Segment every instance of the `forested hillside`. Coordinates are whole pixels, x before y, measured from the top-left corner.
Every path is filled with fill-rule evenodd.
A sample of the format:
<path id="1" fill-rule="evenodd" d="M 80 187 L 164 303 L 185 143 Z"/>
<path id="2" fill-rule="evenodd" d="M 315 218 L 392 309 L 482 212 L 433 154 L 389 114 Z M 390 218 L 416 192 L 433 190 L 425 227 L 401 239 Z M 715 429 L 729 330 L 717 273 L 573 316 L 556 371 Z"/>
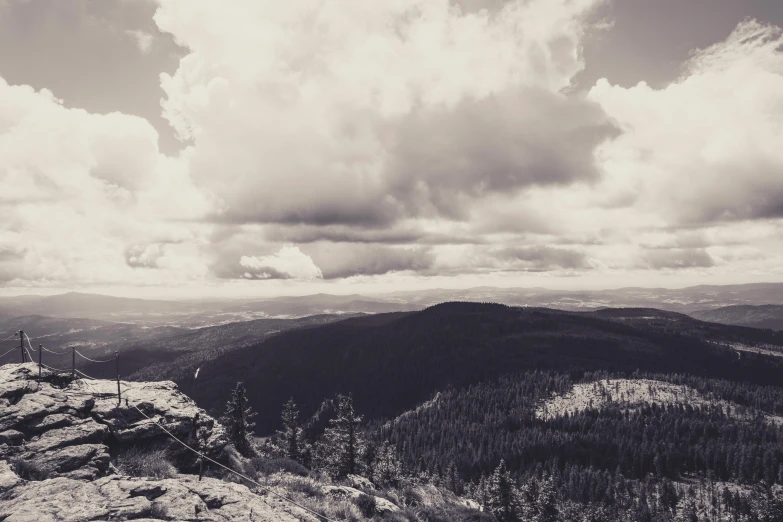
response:
<path id="1" fill-rule="evenodd" d="M 780 520 L 783 497 L 783 410 L 783 388 L 669 374 L 634 375 L 633 379 L 645 379 L 646 398 L 634 397 L 629 403 L 620 393 L 604 404 L 541 419 L 541 405 L 572 390 L 574 382 L 571 375 L 555 372 L 530 372 L 460 389 L 450 389 L 437 394 L 431 401 L 390 421 L 373 423 L 367 431 L 376 445 L 391 443 L 408 471 L 469 497 L 494 510 L 500 520 L 543 520 L 535 517 L 547 511 L 550 520 Z M 622 381 L 607 379 L 607 374 L 585 374 L 579 380 L 599 396 L 610 396 Z M 680 400 L 667 404 L 654 404 L 655 391 L 673 387 L 681 392 Z M 506 501 L 498 498 L 498 482 L 505 480 L 510 492 Z M 700 405 L 690 405 L 695 395 L 706 398 Z"/>
<path id="2" fill-rule="evenodd" d="M 783 373 L 783 358 L 739 352 L 729 347 L 731 343 L 783 346 L 783 333 L 703 323 L 683 315 L 646 309 L 616 310 L 582 313 L 471 303 L 445 303 L 420 312 L 381 315 L 351 319 L 324 326 L 284 333 L 258 345 L 242 348 L 202 366 L 197 380 L 189 376 L 176 382 L 201 405 L 213 411 L 221 407 L 227 389 L 240 380 L 246 383 L 249 396 L 259 411 L 258 428 L 261 435 L 276 429 L 276 409 L 288 398 L 294 395 L 306 415 L 313 413 L 324 398 L 337 393 L 353 393 L 358 408 L 371 418 L 397 415 L 449 386 L 461 387 L 526 370 L 543 369 L 583 375 L 584 371 L 635 372 L 674 372 L 761 384 L 778 384 Z"/>

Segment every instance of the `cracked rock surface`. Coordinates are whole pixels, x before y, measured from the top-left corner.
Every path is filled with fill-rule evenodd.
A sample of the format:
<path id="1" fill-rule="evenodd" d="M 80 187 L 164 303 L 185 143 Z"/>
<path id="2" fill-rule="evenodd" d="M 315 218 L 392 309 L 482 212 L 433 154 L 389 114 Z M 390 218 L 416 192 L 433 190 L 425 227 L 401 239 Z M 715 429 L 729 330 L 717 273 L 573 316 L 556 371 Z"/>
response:
<path id="1" fill-rule="evenodd" d="M 226 444 L 224 429 L 170 382 L 121 382 L 122 401 L 117 402 L 117 381 L 75 381 L 46 372 L 38 380 L 38 366 L 33 363 L 3 365 L 0 369 L 0 522 L 19 522 L 139 520 L 289 521 L 312 520 L 303 512 L 296 512 L 273 497 L 258 496 L 243 485 L 189 475 L 163 479 L 118 476 L 110 463 L 111 448 L 172 442 L 159 427 L 158 422 L 187 443 L 194 445 L 197 430 L 207 433 L 205 448 L 208 453 L 218 454 Z M 134 405 L 151 419 L 146 418 L 135 409 Z"/>

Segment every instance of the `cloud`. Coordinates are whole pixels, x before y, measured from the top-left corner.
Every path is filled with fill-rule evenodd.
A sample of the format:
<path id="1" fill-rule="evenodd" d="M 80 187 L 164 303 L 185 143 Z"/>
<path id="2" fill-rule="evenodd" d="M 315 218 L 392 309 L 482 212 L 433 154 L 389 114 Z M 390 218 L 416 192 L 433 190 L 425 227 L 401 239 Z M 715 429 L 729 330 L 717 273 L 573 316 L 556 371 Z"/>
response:
<path id="1" fill-rule="evenodd" d="M 590 267 L 585 252 L 570 248 L 563 248 L 538 245 L 537 246 L 511 247 L 501 249 L 498 256 L 500 260 L 513 262 L 513 270 L 530 271 L 549 271 L 559 269 L 585 269 Z"/>
<path id="2" fill-rule="evenodd" d="M 740 24 L 725 41 L 693 53 L 680 79 L 664 88 L 654 89 L 644 83 L 628 88 L 610 85 L 606 80 L 599 81 L 589 94 L 623 129 L 621 137 L 602 145 L 599 153 L 610 193 L 632 195 L 624 200 L 639 211 L 654 214 L 668 225 L 699 225 L 737 220 L 783 217 L 783 149 L 779 146 L 783 141 L 783 34 L 779 28 L 749 20 Z"/>
<path id="3" fill-rule="evenodd" d="M 429 249 L 424 247 L 400 247 L 372 244 L 339 244 L 324 242 L 308 246 L 308 248 L 323 271 L 324 278 L 329 279 L 343 278 L 357 276 L 369 276 L 386 274 L 396 272 L 424 272 L 434 264 L 434 257 Z"/>
<path id="4" fill-rule="evenodd" d="M 139 50 L 143 54 L 149 54 L 152 48 L 154 41 L 154 36 L 147 32 L 140 30 L 126 30 L 126 34 L 134 38 L 135 41 Z"/>
<path id="5" fill-rule="evenodd" d="M 145 284 L 203 278 L 205 269 L 192 255 L 191 245 L 177 243 L 196 240 L 201 233 L 200 226 L 190 222 L 204 216 L 212 204 L 191 184 L 184 159 L 167 158 L 158 152 L 156 132 L 145 119 L 117 113 L 97 115 L 66 107 L 48 90 L 36 91 L 27 86 L 12 86 L 0 79 L 0 205 L 4 213 L 0 225 L 0 250 L 12 249 L 16 255 L 0 257 L 0 273 L 4 279 L 25 284 Z M 157 265 L 177 268 L 143 273 L 133 268 Z M 161 265 L 161 253 L 149 245 L 171 243 L 166 250 L 166 263 Z"/>
<path id="6" fill-rule="evenodd" d="M 579 44 L 589 14 L 600 0 L 512 1 L 491 12 L 456 9 L 444 0 L 408 0 L 367 5 L 349 1 L 236 2 L 231 9 L 206 1 L 161 0 L 155 19 L 161 28 L 190 50 L 173 76 L 163 75 L 164 112 L 183 138 L 194 139 L 192 169 L 197 182 L 223 202 L 215 220 L 233 223 L 270 223 L 379 228 L 411 217 L 465 219 L 471 206 L 488 193 L 514 193 L 536 184 L 564 184 L 596 177 L 591 149 L 612 131 L 596 104 L 560 93 L 583 66 Z"/>
<path id="7" fill-rule="evenodd" d="M 324 278 L 321 270 L 310 257 L 300 251 L 298 247 L 287 245 L 281 248 L 277 253 L 265 256 L 242 256 L 239 263 L 245 271 L 242 276 L 249 279 L 255 278 L 262 279 L 315 279 Z"/>
<path id="8" fill-rule="evenodd" d="M 703 268 L 715 266 L 715 262 L 705 249 L 693 248 L 680 248 L 676 249 L 651 249 L 644 251 L 642 258 L 646 266 L 655 270 L 666 269 Z"/>
<path id="9" fill-rule="evenodd" d="M 94 114 L 68 107 L 51 92 L 0 82 L 0 207 L 0 279 L 7 285 L 167 285 L 180 284 L 263 285 L 322 284 L 320 280 L 379 281 L 424 281 L 436 276 L 505 277 L 559 277 L 583 274 L 613 282 L 616 274 L 710 274 L 714 276 L 779 274 L 783 261 L 783 108 L 783 38 L 779 29 L 746 20 L 724 41 L 693 53 L 680 78 L 665 87 L 611 85 L 602 79 L 585 95 L 572 89 L 573 78 L 584 68 L 581 47 L 599 0 L 405 0 L 369 3 L 346 0 L 237 0 L 226 5 L 204 0 L 159 0 L 154 23 L 186 50 L 175 73 L 161 75 L 163 114 L 187 145 L 175 156 L 160 153 L 157 133 L 147 120 L 121 113 Z M 154 28 L 136 22 L 117 31 L 128 53 L 140 60 L 128 37 L 148 51 Z M 144 28 L 144 34 L 124 33 L 126 27 Z"/>

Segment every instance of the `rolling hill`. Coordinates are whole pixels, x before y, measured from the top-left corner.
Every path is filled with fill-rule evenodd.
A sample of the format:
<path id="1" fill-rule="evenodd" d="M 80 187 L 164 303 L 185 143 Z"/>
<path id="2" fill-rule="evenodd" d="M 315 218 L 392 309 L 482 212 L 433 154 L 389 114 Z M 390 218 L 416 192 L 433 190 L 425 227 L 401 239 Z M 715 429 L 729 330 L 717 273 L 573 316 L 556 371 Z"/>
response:
<path id="1" fill-rule="evenodd" d="M 698 311 L 690 313 L 692 317 L 705 321 L 759 328 L 766 328 L 776 330 L 783 330 L 783 305 L 778 305 L 769 304 L 765 305 L 738 305 Z"/>
<path id="2" fill-rule="evenodd" d="M 460 387 L 520 371 L 535 369 L 582 372 L 589 370 L 630 373 L 639 370 L 651 372 L 675 372 L 763 384 L 778 384 L 783 376 L 783 358 L 740 352 L 730 348 L 731 344 L 783 346 L 783 333 L 702 322 L 681 314 L 648 309 L 610 310 L 582 313 L 471 303 L 444 303 L 419 312 L 388 314 L 350 319 L 315 328 L 302 329 L 277 335 L 263 343 L 235 350 L 202 366 L 197 379 L 190 375 L 176 381 L 184 391 L 213 413 L 221 408 L 232 385 L 239 380 L 245 381 L 251 400 L 259 412 L 258 429 L 263 434 L 277 428 L 280 405 L 293 395 L 306 415 L 314 412 L 323 398 L 338 392 L 353 394 L 358 408 L 371 418 L 393 416 L 427 399 L 435 392 L 451 386 Z"/>

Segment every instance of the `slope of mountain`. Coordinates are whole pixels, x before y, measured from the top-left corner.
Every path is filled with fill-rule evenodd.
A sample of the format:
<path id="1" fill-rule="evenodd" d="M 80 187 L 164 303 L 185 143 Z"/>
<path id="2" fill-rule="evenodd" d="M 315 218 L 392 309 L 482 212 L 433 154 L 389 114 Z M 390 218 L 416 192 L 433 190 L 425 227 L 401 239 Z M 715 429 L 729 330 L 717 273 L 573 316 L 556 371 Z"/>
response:
<path id="1" fill-rule="evenodd" d="M 21 329 L 26 333 L 25 345 L 33 357 L 37 362 L 38 345 L 44 345 L 45 351 L 44 364 L 56 367 L 72 366 L 72 348 L 91 358 L 103 359 L 114 356 L 114 352 L 129 343 L 148 342 L 152 340 L 180 334 L 189 330 L 167 326 L 149 327 L 126 323 L 118 323 L 80 318 L 58 318 L 36 315 L 0 319 L 0 333 L 4 339 L 9 335 Z M 19 340 L 17 336 L 0 343 L 0 354 L 5 353 L 10 347 L 19 346 Z M 20 352 L 15 351 L 0 358 L 0 364 L 10 362 L 19 362 Z"/>
<path id="2" fill-rule="evenodd" d="M 741 355 L 728 347 L 728 343 L 783 345 L 783 333 L 704 323 L 680 314 L 650 310 L 610 310 L 587 313 L 566 312 L 548 309 L 514 308 L 501 305 L 466 303 L 447 303 L 416 312 L 349 319 L 325 326 L 284 333 L 263 343 L 236 350 L 202 366 L 197 379 L 190 375 L 176 381 L 201 405 L 214 412 L 221 407 L 225 391 L 237 381 L 244 381 L 259 411 L 258 430 L 264 434 L 276 428 L 280 405 L 293 395 L 306 414 L 314 412 L 322 398 L 338 392 L 353 393 L 358 408 L 370 417 L 392 416 L 415 405 L 448 386 L 463 386 L 522 370 L 539 368 L 566 371 L 602 370 L 625 373 L 634 371 L 679 372 L 766 384 L 778 384 L 783 376 L 783 359 L 756 354 Z"/>
<path id="3" fill-rule="evenodd" d="M 705 310 L 699 310 L 688 314 L 693 317 L 704 321 L 753 327 L 758 328 L 767 328 L 777 330 L 783 330 L 783 305 L 737 305 Z"/>
<path id="4" fill-rule="evenodd" d="M 183 380 L 193 375 L 201 365 L 242 347 L 255 344 L 269 337 L 286 331 L 332 323 L 353 316 L 349 314 L 321 315 L 290 319 L 262 319 L 232 323 L 182 332 L 172 335 L 115 344 L 112 348 L 118 350 L 122 359 L 121 370 L 125 378 L 143 380 Z M 114 376 L 115 370 L 112 365 L 94 364 L 86 364 L 81 370 L 94 377 L 107 378 Z"/>
<path id="5" fill-rule="evenodd" d="M 376 444 L 387 442 L 397 449 L 405 465 L 423 474 L 436 474 L 455 491 L 479 499 L 489 496 L 501 458 L 512 482 L 522 484 L 515 520 L 535 520 L 536 509 L 547 504 L 551 520 L 592 520 L 604 522 L 638 520 L 735 520 L 737 512 L 746 512 L 751 520 L 779 520 L 783 497 L 783 388 L 740 382 L 700 378 L 679 374 L 636 374 L 626 379 L 607 378 L 605 372 L 583 374 L 535 371 L 511 375 L 459 389 L 447 389 L 435 395 L 433 399 L 393 419 L 374 423 L 369 430 Z M 684 517 L 688 505 L 699 514 L 697 518 Z M 550 495 L 540 495 L 538 488 L 548 488 Z M 567 502 L 579 503 L 575 513 Z"/>

